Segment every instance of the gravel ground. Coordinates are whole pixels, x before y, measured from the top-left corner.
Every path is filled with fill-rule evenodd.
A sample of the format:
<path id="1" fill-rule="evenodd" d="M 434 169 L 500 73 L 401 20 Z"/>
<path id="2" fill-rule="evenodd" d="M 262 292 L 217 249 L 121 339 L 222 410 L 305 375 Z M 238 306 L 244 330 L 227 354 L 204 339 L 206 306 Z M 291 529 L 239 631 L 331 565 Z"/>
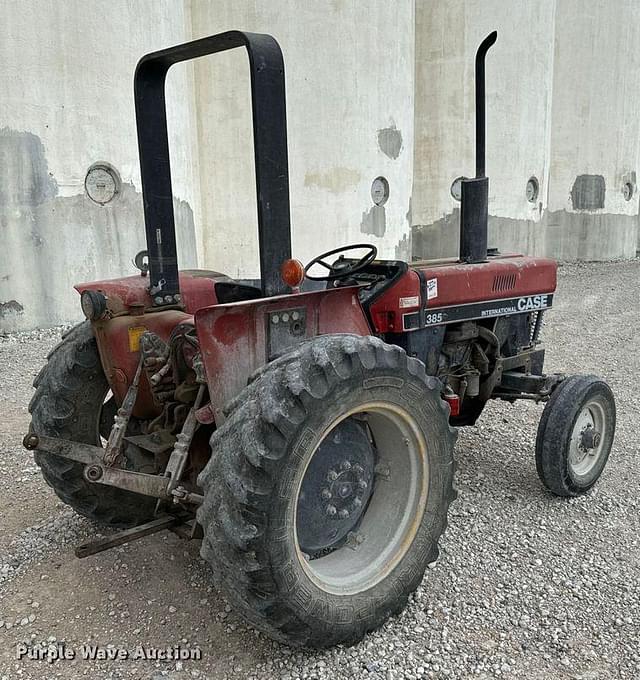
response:
<path id="1" fill-rule="evenodd" d="M 439 560 L 429 571 L 406 611 L 353 648 L 338 648 L 320 653 L 292 651 L 248 629 L 214 589 L 196 546 L 165 532 L 81 561 L 73 558 L 73 546 L 100 530 L 62 505 L 45 484 L 20 442 L 28 423 L 27 409 L 32 381 L 59 335 L 59 329 L 0 337 L 0 392 L 4 426 L 0 435 L 0 508 L 0 678 L 272 678 L 521 678 L 598 680 L 640 677 L 640 573 L 639 524 L 640 472 L 636 463 L 640 401 L 636 387 L 639 374 L 640 261 L 562 266 L 555 309 L 548 314 L 544 335 L 548 370 L 599 374 L 609 381 L 618 401 L 618 428 L 612 458 L 600 482 L 587 496 L 567 501 L 546 494 L 536 476 L 533 452 L 536 428 L 542 407 L 534 404 L 490 404 L 476 426 L 462 431 L 457 446 L 459 500 L 453 505 Z M 203 659 L 183 661 L 125 660 L 84 660 L 78 656 L 83 643 L 133 650 L 137 645 L 201 649 Z M 55 645 L 61 642 L 78 651 L 76 659 L 51 662 L 16 658 L 16 646 L 20 643 Z"/>

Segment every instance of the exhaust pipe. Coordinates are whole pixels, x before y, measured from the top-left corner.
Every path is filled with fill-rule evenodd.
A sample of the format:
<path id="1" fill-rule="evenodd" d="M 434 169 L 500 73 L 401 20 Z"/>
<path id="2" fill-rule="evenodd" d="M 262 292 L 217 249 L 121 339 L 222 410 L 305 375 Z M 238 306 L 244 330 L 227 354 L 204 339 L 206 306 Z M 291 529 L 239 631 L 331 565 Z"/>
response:
<path id="1" fill-rule="evenodd" d="M 485 174 L 485 58 L 488 51 L 497 39 L 497 31 L 493 31 L 482 42 L 477 51 L 475 61 L 475 97 L 476 119 L 476 178 L 461 180 L 460 246 L 460 261 L 467 263 L 485 262 L 487 258 L 488 205 L 488 189 L 489 181 Z"/>

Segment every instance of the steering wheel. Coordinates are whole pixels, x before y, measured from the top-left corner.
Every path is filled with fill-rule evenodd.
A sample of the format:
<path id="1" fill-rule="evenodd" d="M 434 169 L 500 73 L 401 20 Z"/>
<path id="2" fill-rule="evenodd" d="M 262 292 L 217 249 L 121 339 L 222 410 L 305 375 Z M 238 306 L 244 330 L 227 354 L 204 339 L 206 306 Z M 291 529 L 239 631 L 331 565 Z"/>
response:
<path id="1" fill-rule="evenodd" d="M 316 281 L 331 281 L 348 277 L 361 270 L 370 264 L 376 259 L 377 253 L 377 247 L 371 244 L 356 244 L 354 245 L 344 246 L 321 254 L 310 261 L 305 268 L 305 274 L 306 278 Z M 358 249 L 367 249 L 367 253 L 360 259 L 353 263 L 346 264 L 337 270 L 331 265 L 325 262 L 324 259 L 330 256 Z M 312 276 L 308 274 L 309 270 L 316 264 L 320 265 L 329 270 L 329 273 L 323 276 Z"/>

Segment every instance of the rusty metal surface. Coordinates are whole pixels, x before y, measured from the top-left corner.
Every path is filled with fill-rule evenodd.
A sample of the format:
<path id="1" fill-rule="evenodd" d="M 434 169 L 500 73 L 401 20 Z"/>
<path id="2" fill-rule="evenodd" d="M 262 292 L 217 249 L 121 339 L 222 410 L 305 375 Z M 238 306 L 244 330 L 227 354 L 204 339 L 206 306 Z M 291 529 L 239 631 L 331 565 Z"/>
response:
<path id="1" fill-rule="evenodd" d="M 192 439 L 199 424 L 196 418 L 196 412 L 199 408 L 204 397 L 206 386 L 200 385 L 197 397 L 193 406 L 189 411 L 181 431 L 177 436 L 175 444 L 165 470 L 164 475 L 169 478 L 169 483 L 167 489 L 168 493 L 172 493 L 181 479 L 183 474 Z"/>
<path id="2" fill-rule="evenodd" d="M 143 310 L 152 308 L 153 303 L 149 290 L 149 277 L 136 275 L 115 279 L 80 283 L 74 286 L 80 294 L 85 290 L 98 290 L 104 293 L 108 298 L 108 308 L 112 315 L 126 314 L 129 309 L 136 308 Z M 182 307 L 188 314 L 192 314 L 199 308 L 216 303 L 215 282 L 220 281 L 229 281 L 228 277 L 218 272 L 202 270 L 180 271 L 179 278 L 182 300 Z"/>
<path id="3" fill-rule="evenodd" d="M 187 540 L 201 540 L 203 537 L 203 531 L 202 527 L 194 518 L 169 528 L 170 530 L 181 538 Z"/>
<path id="4" fill-rule="evenodd" d="M 192 420 L 185 434 L 184 446 L 178 452 L 173 466 L 166 469 L 173 474 L 155 475 L 106 466 L 103 460 L 104 449 L 91 445 L 29 433 L 24 437 L 23 446 L 27 449 L 62 457 L 85 465 L 84 476 L 91 483 L 116 487 L 143 495 L 163 499 L 170 499 L 177 503 L 200 504 L 204 501 L 202 496 L 181 486 L 176 488 L 184 470 L 189 445 L 197 425 L 194 408 L 191 412 Z"/>
<path id="5" fill-rule="evenodd" d="M 145 331 L 151 331 L 167 342 L 174 328 L 181 323 L 193 321 L 193 317 L 178 310 L 168 310 L 146 314 L 125 315 L 96 322 L 92 325 L 98 346 L 103 368 L 108 381 L 117 403 L 121 404 L 135 375 L 139 359 L 139 339 Z M 155 418 L 162 410 L 154 401 L 146 374 L 142 373 L 137 400 L 132 416 L 143 419 Z"/>
<path id="6" fill-rule="evenodd" d="M 37 450 L 42 453 L 52 454 L 58 456 L 87 465 L 97 464 L 101 463 L 104 450 L 100 447 L 94 446 L 87 444 L 30 433 L 26 435 L 23 441 L 23 446 L 29 450 Z"/>
<path id="7" fill-rule="evenodd" d="M 231 304 L 214 306 L 200 310 L 195 314 L 196 327 L 206 369 L 212 409 L 218 426 L 224 421 L 223 406 L 244 388 L 250 375 L 269 360 L 269 355 L 274 355 L 276 348 L 269 341 L 268 326 L 271 314 L 304 308 L 306 321 L 304 332 L 296 336 L 296 343 L 322 334 L 349 333 L 360 335 L 369 335 L 371 330 L 358 300 L 358 287 L 345 287 Z"/>
<path id="8" fill-rule="evenodd" d="M 170 515 L 157 518 L 151 521 L 133 528 L 121 531 L 114 535 L 105 537 L 100 539 L 84 543 L 76 547 L 75 552 L 76 557 L 80 558 L 84 558 L 106 550 L 163 530 L 176 527 L 184 522 L 184 518 L 177 516 Z"/>
<path id="9" fill-rule="evenodd" d="M 103 459 L 104 464 L 108 466 L 113 466 L 121 456 L 123 440 L 137 399 L 138 390 L 143 364 L 141 355 L 134 378 L 121 405 L 116 414 L 104 452 Z"/>
<path id="10" fill-rule="evenodd" d="M 146 451 L 148 451 L 156 455 L 168 452 L 174 447 L 176 437 L 166 430 L 159 430 L 150 434 L 125 436 L 124 440 Z"/>
<path id="11" fill-rule="evenodd" d="M 184 503 L 200 505 L 204 502 L 204 495 L 188 491 L 183 486 L 179 486 L 172 490 L 171 493 L 176 503 Z"/>
<path id="12" fill-rule="evenodd" d="M 147 496 L 165 499 L 169 497 L 167 490 L 169 478 L 161 476 L 120 469 L 97 464 L 86 466 L 84 473 L 85 478 L 90 482 L 109 486 L 113 486 Z"/>

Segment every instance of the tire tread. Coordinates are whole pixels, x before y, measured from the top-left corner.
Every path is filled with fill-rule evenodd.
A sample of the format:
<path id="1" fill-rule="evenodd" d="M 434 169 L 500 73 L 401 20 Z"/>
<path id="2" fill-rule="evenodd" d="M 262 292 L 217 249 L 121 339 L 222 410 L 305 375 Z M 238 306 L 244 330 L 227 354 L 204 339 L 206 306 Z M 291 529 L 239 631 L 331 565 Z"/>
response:
<path id="1" fill-rule="evenodd" d="M 89 322 L 82 322 L 66 332 L 61 341 L 48 355 L 48 361 L 34 380 L 35 391 L 28 408 L 32 417 L 31 430 L 49 436 L 94 444 L 79 422 L 92 417 L 91 409 L 95 409 L 97 405 L 86 399 L 88 383 L 98 393 L 104 383 L 104 394 L 108 389 L 100 361 L 96 343 Z M 82 465 L 57 456 L 49 455 L 34 451 L 34 457 L 45 479 L 61 500 L 82 515 L 101 524 L 114 527 L 128 527 L 149 520 L 151 507 L 148 499 L 132 493 L 109 487 L 93 485 L 84 479 Z"/>
<path id="2" fill-rule="evenodd" d="M 276 488 L 277 474 L 288 436 L 302 423 L 310 410 L 322 407 L 322 401 L 329 389 L 360 375 L 368 369 L 381 367 L 394 372 L 405 370 L 421 381 L 430 397 L 435 399 L 448 423 L 449 407 L 440 397 L 438 380 L 426 375 L 423 363 L 407 356 L 401 348 L 386 344 L 378 338 L 346 335 L 324 336 L 302 343 L 294 350 L 255 372 L 245 390 L 226 408 L 227 420 L 211 437 L 212 457 L 198 479 L 206 498 L 196 514 L 205 532 L 201 552 L 231 603 L 240 610 L 255 627 L 277 640 L 297 646 L 324 647 L 339 643 L 354 643 L 405 607 L 409 594 L 419 585 L 425 569 L 402 586 L 402 591 L 393 605 L 374 609 L 366 619 L 331 631 L 319 637 L 282 596 L 274 579 L 273 570 L 264 543 L 267 538 L 269 504 Z M 448 490 L 433 529 L 434 539 L 429 563 L 438 555 L 437 540 L 446 527 L 448 505 L 457 496 L 452 482 L 455 463 L 452 458 L 447 473 Z M 458 432 L 446 424 L 447 447 L 451 452 Z"/>

